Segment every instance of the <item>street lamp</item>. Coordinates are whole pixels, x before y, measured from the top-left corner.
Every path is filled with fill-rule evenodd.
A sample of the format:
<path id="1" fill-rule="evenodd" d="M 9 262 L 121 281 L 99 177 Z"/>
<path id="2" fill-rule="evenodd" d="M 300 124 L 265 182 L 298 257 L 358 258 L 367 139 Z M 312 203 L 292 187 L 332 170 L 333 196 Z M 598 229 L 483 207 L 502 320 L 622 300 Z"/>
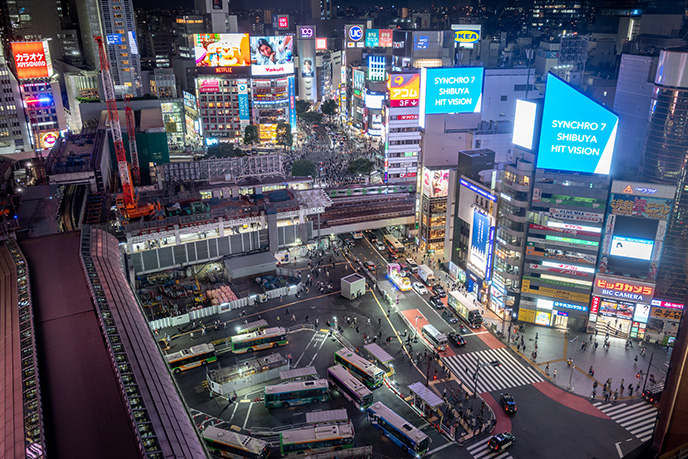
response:
<path id="1" fill-rule="evenodd" d="M 475 372 L 473 377 L 474 381 L 474 394 L 478 395 L 477 394 L 477 385 L 479 372 L 480 368 L 487 366 L 497 367 L 501 365 L 499 361 L 498 360 L 494 360 L 489 362 L 481 363 L 481 360 L 479 356 Z"/>

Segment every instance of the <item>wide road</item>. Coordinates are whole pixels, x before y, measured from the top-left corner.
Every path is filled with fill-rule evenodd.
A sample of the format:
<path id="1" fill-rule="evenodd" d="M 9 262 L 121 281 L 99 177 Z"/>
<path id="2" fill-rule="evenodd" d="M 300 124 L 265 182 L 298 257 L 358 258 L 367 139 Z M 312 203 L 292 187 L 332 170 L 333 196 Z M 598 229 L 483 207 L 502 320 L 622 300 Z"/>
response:
<path id="1" fill-rule="evenodd" d="M 486 438 L 467 443 L 465 451 L 476 459 L 488 457 L 541 458 L 563 457 L 578 458 L 586 457 L 611 458 L 622 457 L 643 443 L 583 398 L 566 392 L 548 382 L 544 376 L 509 350 L 487 330 L 482 328 L 465 334 L 467 345 L 461 348 L 451 347 L 451 355 L 443 359 L 460 381 L 467 381 L 472 391 L 475 383 L 472 379 L 478 357 L 482 363 L 492 360 L 499 360 L 501 365 L 495 368 L 488 366 L 481 368 L 478 373 L 478 392 L 494 410 L 497 416 L 497 424 L 493 433 L 510 430 L 516 437 L 516 442 L 503 455 L 489 452 L 486 447 Z M 432 325 L 442 332 L 457 331 L 460 326 L 448 324 L 441 316 L 442 310 L 435 310 L 427 301 L 430 295 L 420 295 L 412 290 L 407 292 L 399 292 L 399 310 L 418 309 Z M 358 240 L 352 251 L 355 258 L 376 263 L 378 280 L 391 284 L 386 278 L 387 251 L 380 251 L 368 239 Z M 499 402 L 500 393 L 512 393 L 517 403 L 517 413 L 507 416 L 501 409 Z M 636 411 L 643 412 L 645 402 L 639 401 Z M 442 453 L 438 452 L 436 457 L 451 457 Z M 383 234 L 378 230 L 376 235 L 380 240 Z M 421 281 L 413 275 L 412 281 Z M 406 264 L 400 256 L 400 264 Z"/>

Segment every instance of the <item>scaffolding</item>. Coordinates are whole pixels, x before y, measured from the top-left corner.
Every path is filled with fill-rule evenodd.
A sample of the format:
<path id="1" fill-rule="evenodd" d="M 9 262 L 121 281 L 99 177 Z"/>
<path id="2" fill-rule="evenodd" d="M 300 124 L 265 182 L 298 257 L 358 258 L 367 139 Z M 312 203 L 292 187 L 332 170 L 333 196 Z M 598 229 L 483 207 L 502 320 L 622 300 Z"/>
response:
<path id="1" fill-rule="evenodd" d="M 559 60 L 558 64 L 555 68 L 557 75 L 572 85 L 580 86 L 582 84 L 588 50 L 589 40 L 588 36 L 572 35 L 567 35 L 561 39 Z"/>
<path id="2" fill-rule="evenodd" d="M 195 161 L 168 163 L 160 165 L 158 170 L 162 169 L 162 178 L 166 184 L 185 182 L 230 183 L 238 183 L 244 179 L 249 178 L 261 179 L 282 176 L 282 156 L 278 154 L 272 155 L 263 155 Z"/>

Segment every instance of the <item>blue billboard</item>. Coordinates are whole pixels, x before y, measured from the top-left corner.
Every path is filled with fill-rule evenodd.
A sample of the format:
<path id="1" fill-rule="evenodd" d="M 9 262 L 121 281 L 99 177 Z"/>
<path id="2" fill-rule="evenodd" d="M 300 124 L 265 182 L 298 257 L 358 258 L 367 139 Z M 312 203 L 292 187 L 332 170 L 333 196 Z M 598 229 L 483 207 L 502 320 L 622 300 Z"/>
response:
<path id="1" fill-rule="evenodd" d="M 122 44 L 122 39 L 121 34 L 117 33 L 113 34 L 108 34 L 106 37 L 107 44 Z"/>
<path id="2" fill-rule="evenodd" d="M 426 114 L 475 113 L 481 112 L 481 105 L 484 68 L 460 67 L 458 68 L 423 68 L 421 75 L 420 108 L 422 117 Z"/>
<path id="3" fill-rule="evenodd" d="M 366 47 L 378 47 L 379 45 L 379 30 L 377 29 L 366 29 L 365 42 Z"/>
<path id="4" fill-rule="evenodd" d="M 296 113 L 295 106 L 295 76 L 288 76 L 288 85 L 289 107 L 289 116 L 292 132 L 295 132 L 297 125 Z"/>
<path id="5" fill-rule="evenodd" d="M 609 175 L 618 125 L 618 116 L 608 109 L 594 101 L 554 75 L 548 75 L 537 163 L 538 168 Z"/>
<path id="6" fill-rule="evenodd" d="M 490 242 L 491 227 L 489 217 L 477 209 L 473 209 L 473 220 L 471 230 L 471 244 L 469 254 L 469 263 L 474 266 L 480 275 L 487 277 L 488 271 L 488 261 L 492 255 L 492 250 Z"/>

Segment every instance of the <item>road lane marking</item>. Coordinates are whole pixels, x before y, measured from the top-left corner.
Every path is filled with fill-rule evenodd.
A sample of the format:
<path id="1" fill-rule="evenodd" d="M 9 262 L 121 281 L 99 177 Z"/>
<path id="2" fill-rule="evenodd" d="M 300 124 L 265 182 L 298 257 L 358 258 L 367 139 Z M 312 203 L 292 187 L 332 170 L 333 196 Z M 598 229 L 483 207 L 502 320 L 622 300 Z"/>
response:
<path id="1" fill-rule="evenodd" d="M 235 416 L 237 409 L 239 405 L 235 403 L 234 409 L 231 416 L 229 420 L 229 422 L 231 422 Z"/>
<path id="2" fill-rule="evenodd" d="M 252 402 L 249 406 L 244 423 L 243 424 L 243 429 L 245 430 L 248 422 L 251 410 L 252 409 L 253 403 Z"/>
<path id="3" fill-rule="evenodd" d="M 430 455 L 434 453 L 438 452 L 452 445 L 454 443 L 445 443 L 445 444 L 439 447 L 433 449 L 427 452 L 426 455 Z"/>
<path id="4" fill-rule="evenodd" d="M 326 335 L 321 341 L 319 346 L 311 360 L 308 366 L 312 366 L 314 361 L 318 354 L 320 350 L 326 341 Z"/>
<path id="5" fill-rule="evenodd" d="M 294 368 L 298 367 L 298 365 L 300 361 L 303 357 L 306 351 L 309 347 L 312 341 L 316 338 L 317 334 L 318 333 L 314 333 L 311 339 L 308 343 L 304 349 L 304 350 L 297 360 L 293 367 Z"/>

